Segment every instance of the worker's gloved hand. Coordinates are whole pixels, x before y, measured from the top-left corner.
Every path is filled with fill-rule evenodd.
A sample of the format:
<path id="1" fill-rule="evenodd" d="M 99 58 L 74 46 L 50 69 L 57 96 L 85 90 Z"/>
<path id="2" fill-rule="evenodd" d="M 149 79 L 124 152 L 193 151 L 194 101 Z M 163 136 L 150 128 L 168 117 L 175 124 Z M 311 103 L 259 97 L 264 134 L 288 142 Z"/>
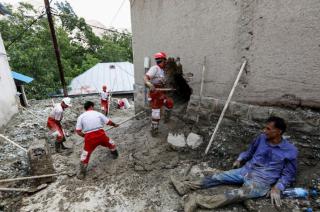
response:
<path id="1" fill-rule="evenodd" d="M 153 84 L 149 81 L 145 83 L 148 88 L 149 86 L 150 91 L 156 90 L 155 89 L 155 88 Z"/>
<path id="2" fill-rule="evenodd" d="M 119 127 L 119 124 L 114 123 L 113 126 L 114 127 Z"/>
<path id="3" fill-rule="evenodd" d="M 155 89 L 154 84 L 153 86 L 150 82 L 151 86 L 149 87 L 150 91 L 154 91 Z"/>
<path id="4" fill-rule="evenodd" d="M 280 195 L 281 191 L 277 188 L 274 186 L 273 186 L 268 194 L 269 194 L 269 197 L 270 195 L 272 205 L 276 205 L 277 207 L 281 207 L 281 197 Z"/>
<path id="5" fill-rule="evenodd" d="M 237 169 L 240 168 L 241 164 L 241 161 L 240 160 L 237 160 L 233 163 L 232 167 L 233 169 Z"/>

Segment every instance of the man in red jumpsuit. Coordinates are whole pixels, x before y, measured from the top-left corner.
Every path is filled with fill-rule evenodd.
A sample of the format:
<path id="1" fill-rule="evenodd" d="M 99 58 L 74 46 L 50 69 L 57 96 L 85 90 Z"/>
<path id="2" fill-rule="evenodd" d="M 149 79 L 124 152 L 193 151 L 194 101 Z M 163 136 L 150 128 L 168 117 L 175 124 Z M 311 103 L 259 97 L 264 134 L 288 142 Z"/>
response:
<path id="1" fill-rule="evenodd" d="M 47 121 L 47 126 L 50 130 L 50 135 L 56 138 L 55 145 L 55 151 L 60 153 L 61 149 L 66 149 L 68 148 L 64 146 L 63 143 L 65 140 L 65 136 L 64 132 L 62 128 L 61 121 L 63 118 L 63 113 L 65 109 L 72 106 L 71 103 L 71 99 L 68 97 L 64 98 L 63 98 L 61 103 L 55 104 L 54 107 L 50 113 L 50 114 Z"/>
<path id="2" fill-rule="evenodd" d="M 107 86 L 105 85 L 104 84 L 102 88 L 103 90 L 100 95 L 101 99 L 101 108 L 104 112 L 106 116 L 108 115 L 109 107 L 109 93 L 107 91 Z"/>
<path id="3" fill-rule="evenodd" d="M 160 120 L 160 111 L 163 105 L 165 108 L 165 123 L 169 120 L 171 114 L 171 110 L 173 107 L 173 100 L 165 95 L 164 91 L 158 90 L 159 89 L 164 88 L 165 84 L 165 73 L 164 69 L 166 64 L 166 55 L 164 52 L 160 52 L 153 55 L 157 65 L 152 66 L 146 74 L 144 78 L 145 85 L 150 89 L 148 96 L 152 110 L 152 118 L 151 133 L 154 137 L 158 132 L 158 127 Z"/>
<path id="4" fill-rule="evenodd" d="M 104 124 L 110 125 L 114 127 L 118 127 L 119 125 L 114 123 L 103 114 L 93 110 L 94 106 L 94 103 L 88 100 L 84 105 L 85 112 L 78 117 L 76 127 L 76 131 L 79 136 L 84 137 L 84 146 L 82 151 L 81 158 L 80 169 L 77 176 L 80 179 L 84 179 L 86 174 L 86 169 L 88 165 L 90 157 L 95 148 L 100 145 L 109 148 L 114 159 L 115 159 L 119 156 L 116 146 L 110 138 L 106 134 L 103 128 Z"/>

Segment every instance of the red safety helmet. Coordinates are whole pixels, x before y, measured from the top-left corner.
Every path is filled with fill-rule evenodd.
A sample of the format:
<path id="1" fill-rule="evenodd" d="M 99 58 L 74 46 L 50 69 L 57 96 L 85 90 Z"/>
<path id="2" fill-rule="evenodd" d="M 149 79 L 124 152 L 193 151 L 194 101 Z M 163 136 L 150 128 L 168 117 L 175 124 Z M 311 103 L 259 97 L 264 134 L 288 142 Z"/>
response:
<path id="1" fill-rule="evenodd" d="M 164 52 L 159 52 L 155 54 L 154 55 L 154 59 L 166 59 L 167 56 L 166 55 Z"/>
<path id="2" fill-rule="evenodd" d="M 103 85 L 102 88 L 105 89 L 108 87 L 105 85 Z"/>

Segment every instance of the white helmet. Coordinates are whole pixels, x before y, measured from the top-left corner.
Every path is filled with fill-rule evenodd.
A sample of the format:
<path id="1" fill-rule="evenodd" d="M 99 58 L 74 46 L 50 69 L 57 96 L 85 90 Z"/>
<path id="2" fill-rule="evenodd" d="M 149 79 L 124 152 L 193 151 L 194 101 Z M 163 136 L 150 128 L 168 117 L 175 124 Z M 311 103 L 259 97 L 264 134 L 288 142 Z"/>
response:
<path id="1" fill-rule="evenodd" d="M 69 107 L 73 106 L 72 105 L 71 102 L 71 98 L 67 97 L 66 97 L 62 99 L 62 103 L 63 102 Z"/>

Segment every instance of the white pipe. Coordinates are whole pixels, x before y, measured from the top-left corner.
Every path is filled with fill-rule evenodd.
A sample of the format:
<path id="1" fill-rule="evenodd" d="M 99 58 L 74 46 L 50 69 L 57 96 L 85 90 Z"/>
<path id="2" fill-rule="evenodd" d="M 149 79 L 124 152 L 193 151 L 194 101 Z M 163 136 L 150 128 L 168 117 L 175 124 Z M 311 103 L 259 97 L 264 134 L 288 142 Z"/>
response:
<path id="1" fill-rule="evenodd" d="M 209 150 L 213 140 L 215 136 L 223 118 L 228 106 L 230 101 L 232 97 L 239 80 L 243 72 L 246 65 L 247 61 L 245 60 L 242 65 L 237 77 L 234 83 L 230 93 L 222 111 L 217 124 L 212 135 L 208 145 L 205 151 L 205 155 L 207 154 Z"/>

